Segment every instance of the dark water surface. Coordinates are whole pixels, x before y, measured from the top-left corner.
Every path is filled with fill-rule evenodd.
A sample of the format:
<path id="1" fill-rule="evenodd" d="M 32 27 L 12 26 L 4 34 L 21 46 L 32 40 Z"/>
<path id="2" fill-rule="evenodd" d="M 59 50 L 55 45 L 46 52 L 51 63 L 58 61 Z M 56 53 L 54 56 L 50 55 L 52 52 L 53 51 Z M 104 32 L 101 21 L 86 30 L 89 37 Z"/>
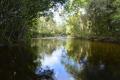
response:
<path id="1" fill-rule="evenodd" d="M 95 42 L 87 41 L 76 39 L 71 39 L 59 38 L 61 39 L 55 38 L 57 39 L 34 39 L 29 47 L 23 46 L 4 47 L 0 47 L 0 80 L 47 80 L 45 79 L 40 78 L 41 74 L 43 75 L 48 74 L 49 76 L 49 73 L 44 71 L 46 70 L 55 73 L 51 76 L 53 77 L 50 79 L 46 78 L 49 80 L 120 80 L 120 45 L 116 44 L 109 43 Z M 41 72 L 46 72 L 44 73 Z"/>

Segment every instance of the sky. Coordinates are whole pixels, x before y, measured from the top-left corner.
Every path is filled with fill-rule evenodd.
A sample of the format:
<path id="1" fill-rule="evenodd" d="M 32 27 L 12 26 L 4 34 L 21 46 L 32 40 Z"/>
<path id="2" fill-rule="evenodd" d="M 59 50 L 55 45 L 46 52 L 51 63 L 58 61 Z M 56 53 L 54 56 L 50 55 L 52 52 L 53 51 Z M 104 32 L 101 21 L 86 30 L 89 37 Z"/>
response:
<path id="1" fill-rule="evenodd" d="M 64 6 L 60 4 L 57 4 L 57 10 L 54 8 L 50 10 L 53 12 L 53 19 L 56 23 L 58 25 L 64 25 L 62 24 L 66 23 L 66 21 L 68 18 L 69 14 L 62 11 L 64 11 Z M 83 15 L 87 13 L 86 12 L 84 8 L 80 8 L 79 12 L 81 12 L 79 13 Z M 74 13 L 75 12 L 71 12 L 70 14 Z"/>
<path id="2" fill-rule="evenodd" d="M 61 46 L 60 48 L 55 48 L 57 49 L 53 51 L 51 55 L 46 55 L 48 54 L 43 55 L 43 58 L 41 60 L 42 68 L 45 69 L 47 65 L 48 67 L 49 65 L 50 69 L 53 69 L 55 73 L 55 78 L 56 76 L 57 80 L 74 80 L 73 76 L 66 70 L 65 65 L 64 65 L 60 62 L 63 60 L 63 56 L 65 56 L 67 52 L 66 52 L 65 48 Z M 38 75 L 39 73 L 39 68 L 38 66 L 37 73 Z"/>
<path id="3" fill-rule="evenodd" d="M 56 23 L 58 25 L 62 25 L 65 21 L 65 16 L 62 15 L 66 15 L 61 13 L 64 11 L 64 6 L 60 4 L 57 4 L 57 10 L 53 10 L 53 19 Z"/>

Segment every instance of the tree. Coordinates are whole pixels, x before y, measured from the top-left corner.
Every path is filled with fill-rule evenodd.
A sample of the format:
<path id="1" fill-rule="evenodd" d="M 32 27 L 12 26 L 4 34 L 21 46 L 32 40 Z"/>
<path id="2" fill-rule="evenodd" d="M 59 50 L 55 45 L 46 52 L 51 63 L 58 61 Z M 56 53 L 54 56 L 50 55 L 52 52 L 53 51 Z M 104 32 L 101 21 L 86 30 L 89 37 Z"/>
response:
<path id="1" fill-rule="evenodd" d="M 26 34 L 30 34 L 31 26 L 32 28 L 33 24 L 36 20 L 36 18 L 44 14 L 46 10 L 47 10 L 52 7 L 58 2 L 60 3 L 64 3 L 66 1 L 64 0 L 56 0 L 58 1 L 54 0 L 16 0 L 18 1 L 14 0 L 1 0 L 0 3 L 0 37 L 1 35 L 0 40 L 2 42 L 9 42 L 18 41 L 22 39 L 28 38 L 28 35 Z"/>
<path id="2" fill-rule="evenodd" d="M 114 32 L 116 32 L 115 27 L 116 26 L 112 25 L 114 21 L 115 17 L 115 16 L 119 15 L 118 11 L 119 7 L 118 4 L 119 6 L 119 1 L 117 0 L 91 0 L 88 6 L 88 10 L 87 11 L 89 12 L 87 12 L 89 16 L 89 20 L 90 20 L 92 24 L 91 27 L 93 34 L 94 35 L 109 36 L 113 36 Z"/>

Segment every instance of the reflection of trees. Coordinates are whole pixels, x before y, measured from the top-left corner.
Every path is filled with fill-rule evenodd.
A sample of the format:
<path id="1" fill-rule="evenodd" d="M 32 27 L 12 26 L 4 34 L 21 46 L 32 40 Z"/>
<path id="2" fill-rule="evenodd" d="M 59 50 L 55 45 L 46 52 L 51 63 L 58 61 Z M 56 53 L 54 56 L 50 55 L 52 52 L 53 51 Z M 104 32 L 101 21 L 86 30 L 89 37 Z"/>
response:
<path id="1" fill-rule="evenodd" d="M 71 63 L 69 62 L 64 63 L 68 71 L 72 74 L 73 74 L 76 79 L 77 80 L 119 80 L 120 72 L 120 68 L 119 70 L 120 64 L 120 46 L 118 45 L 106 43 L 92 42 L 83 41 L 79 40 L 68 40 L 66 46 L 68 52 L 69 58 L 68 62 L 69 61 L 71 61 L 72 58 L 73 62 Z M 80 64 L 83 64 L 83 66 L 82 70 L 78 70 L 81 68 Z M 85 58 L 87 55 L 87 61 Z M 74 61 L 74 65 L 73 63 Z"/>
<path id="2" fill-rule="evenodd" d="M 13 46 L 15 47 L 1 47 L 0 50 L 0 80 L 31 80 L 35 77 L 34 73 L 36 64 L 33 62 L 36 58 L 36 55 L 32 53 L 36 52 L 34 51 L 36 50 L 29 47 Z"/>
<path id="3" fill-rule="evenodd" d="M 33 45 L 38 47 L 38 53 L 44 53 L 51 54 L 59 45 L 60 47 L 63 41 L 60 41 L 56 39 L 37 39 L 39 40 L 35 40 L 33 41 Z"/>
<path id="4" fill-rule="evenodd" d="M 89 50 L 89 43 L 86 41 L 81 41 L 78 39 L 68 39 L 67 42 L 66 47 L 69 57 L 70 57 L 75 60 L 79 62 L 81 58 L 82 60 L 87 54 Z"/>
<path id="5" fill-rule="evenodd" d="M 68 71 L 73 75 L 74 75 L 75 78 L 79 80 L 80 80 L 81 70 L 83 70 L 83 68 L 87 62 L 86 63 L 87 60 L 88 52 L 90 52 L 89 43 L 88 41 L 84 41 L 77 39 L 68 39 L 65 47 L 66 47 L 68 53 L 68 57 L 67 61 L 64 61 L 65 66 L 66 66 Z"/>

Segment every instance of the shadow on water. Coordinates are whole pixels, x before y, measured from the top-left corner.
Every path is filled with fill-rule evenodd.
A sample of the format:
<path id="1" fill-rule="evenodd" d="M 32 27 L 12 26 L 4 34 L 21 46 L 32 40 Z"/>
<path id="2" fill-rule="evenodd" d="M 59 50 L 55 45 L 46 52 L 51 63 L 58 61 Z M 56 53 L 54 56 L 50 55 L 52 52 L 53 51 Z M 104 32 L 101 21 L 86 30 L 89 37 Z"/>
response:
<path id="1" fill-rule="evenodd" d="M 120 45 L 108 43 L 94 42 L 85 41 L 77 39 L 36 39 L 32 41 L 31 46 L 24 46 L 0 47 L 0 80 L 120 80 Z"/>
<path id="2" fill-rule="evenodd" d="M 32 80 L 33 77 L 34 79 L 35 74 L 34 76 L 34 72 L 36 64 L 32 62 L 34 61 L 33 60 L 37 57 L 32 53 L 35 51 L 32 51 L 33 49 L 29 47 L 16 46 L 10 47 L 4 46 L 6 47 L 0 47 L 0 80 Z"/>
<path id="3" fill-rule="evenodd" d="M 40 74 L 44 74 L 40 76 L 41 75 L 36 75 L 35 72 L 37 64 L 37 63 L 34 62 L 34 59 L 35 61 L 37 57 L 36 55 L 37 51 L 38 51 L 36 46 L 31 47 L 29 46 L 11 46 L 13 47 L 3 46 L 5 47 L 0 47 L 0 80 L 43 80 L 45 79 L 52 80 L 50 76 L 52 76 L 53 73 L 49 73 L 53 71 L 49 70 L 44 70 L 44 72 L 40 71 Z"/>

